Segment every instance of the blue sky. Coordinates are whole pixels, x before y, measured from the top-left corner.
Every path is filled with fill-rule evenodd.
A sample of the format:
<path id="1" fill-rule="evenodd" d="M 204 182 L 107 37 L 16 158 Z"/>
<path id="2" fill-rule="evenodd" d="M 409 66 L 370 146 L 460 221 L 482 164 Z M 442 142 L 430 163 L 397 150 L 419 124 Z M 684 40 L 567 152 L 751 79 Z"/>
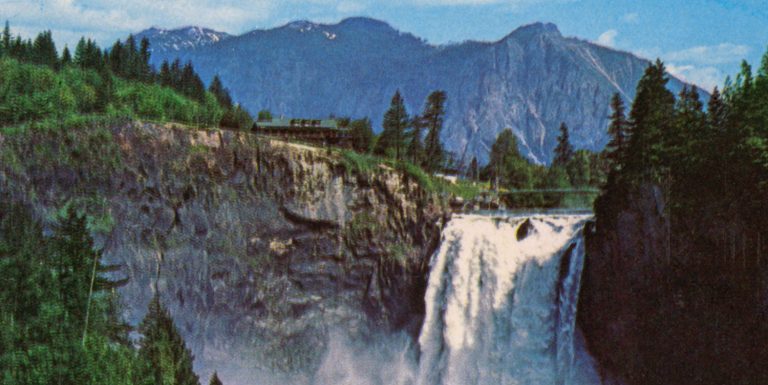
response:
<path id="1" fill-rule="evenodd" d="M 609 1 L 587 0 L 372 0 L 223 0 L 0 0 L 0 18 L 9 20 L 14 31 L 28 37 L 43 29 L 51 29 L 58 43 L 73 44 L 81 35 L 92 36 L 103 45 L 110 44 L 116 39 L 152 26 L 171 28 L 190 25 L 204 26 L 236 34 L 259 28 L 270 28 L 298 19 L 332 23 L 349 16 L 368 16 L 384 20 L 400 30 L 412 33 L 437 44 L 467 40 L 498 40 L 520 25 L 543 20 L 557 24 L 564 35 L 577 37 L 634 53 L 647 58 L 662 57 L 672 73 L 707 88 L 720 84 L 726 75 L 737 72 L 741 59 L 746 59 L 756 67 L 768 44 L 768 0 L 627 0 Z"/>

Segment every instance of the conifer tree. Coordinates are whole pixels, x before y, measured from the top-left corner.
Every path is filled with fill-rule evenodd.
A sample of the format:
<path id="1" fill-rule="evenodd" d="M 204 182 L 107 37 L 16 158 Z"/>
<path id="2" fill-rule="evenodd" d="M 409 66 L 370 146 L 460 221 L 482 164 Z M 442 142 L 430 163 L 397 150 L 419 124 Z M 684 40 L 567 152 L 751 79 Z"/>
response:
<path id="1" fill-rule="evenodd" d="M 425 125 L 425 119 L 420 116 L 416 116 L 410 124 L 411 129 L 408 135 L 410 138 L 406 152 L 406 156 L 409 161 L 416 165 L 420 165 L 422 161 L 426 161 L 425 156 L 424 146 L 422 143 L 422 131 Z"/>
<path id="2" fill-rule="evenodd" d="M 470 163 L 468 173 L 469 178 L 473 181 L 477 181 L 479 176 L 479 170 L 478 161 L 476 157 L 473 157 Z"/>
<path id="3" fill-rule="evenodd" d="M 221 106 L 225 109 L 231 109 L 233 106 L 232 99 L 229 93 L 229 90 L 224 87 L 218 75 L 214 75 L 208 90 L 210 92 L 214 95 Z"/>
<path id="4" fill-rule="evenodd" d="M 44 31 L 36 36 L 33 46 L 32 59 L 33 63 L 52 67 L 56 67 L 58 63 L 58 56 L 52 36 L 51 31 Z"/>
<path id="5" fill-rule="evenodd" d="M 67 46 L 65 45 L 64 49 L 63 49 L 60 62 L 62 67 L 72 64 L 72 59 L 71 54 Z"/>
<path id="6" fill-rule="evenodd" d="M 718 87 L 715 87 L 708 102 L 707 112 L 708 122 L 714 132 L 721 132 L 725 130 L 726 114 L 726 106 L 722 98 Z"/>
<path id="7" fill-rule="evenodd" d="M 630 130 L 631 134 L 627 149 L 626 159 L 627 167 L 632 180 L 658 180 L 663 173 L 664 148 L 664 133 L 672 129 L 674 115 L 675 97 L 666 87 L 668 81 L 665 68 L 662 61 L 658 60 L 646 68 L 644 75 L 638 83 L 638 90 L 630 112 Z"/>
<path id="8" fill-rule="evenodd" d="M 205 101 L 205 88 L 202 81 L 194 70 L 192 62 L 188 61 L 181 70 L 180 87 L 183 94 L 197 101 Z"/>
<path id="9" fill-rule="evenodd" d="M 145 361 L 146 376 L 152 379 L 154 385 L 200 385 L 198 376 L 194 373 L 192 365 L 194 358 L 178 332 L 168 311 L 162 305 L 157 293 L 150 302 L 146 316 L 139 326 L 139 332 L 144 336 L 140 343 L 139 357 Z"/>
<path id="10" fill-rule="evenodd" d="M 394 155 L 396 160 L 400 160 L 405 137 L 405 131 L 409 124 L 409 120 L 402 96 L 398 89 L 393 96 L 391 102 L 390 107 L 385 114 L 383 122 L 383 130 L 376 146 L 375 152 L 379 155 Z"/>
<path id="11" fill-rule="evenodd" d="M 365 118 L 351 121 L 349 125 L 350 136 L 352 137 L 352 144 L 355 151 L 362 153 L 366 153 L 370 151 L 374 136 L 370 120 L 371 119 Z"/>
<path id="12" fill-rule="evenodd" d="M 6 19 L 4 30 L 3 31 L 1 44 L 4 54 L 9 55 L 11 50 L 11 35 L 9 23 Z"/>
<path id="13" fill-rule="evenodd" d="M 555 156 L 553 161 L 553 165 L 557 167 L 566 167 L 573 157 L 574 153 L 574 149 L 570 142 L 569 135 L 569 131 L 567 125 L 563 122 L 562 122 L 559 129 L 561 134 L 557 138 L 558 143 L 555 149 Z"/>
<path id="14" fill-rule="evenodd" d="M 520 153 L 519 150 L 516 136 L 511 129 L 504 129 L 499 135 L 492 146 L 487 167 L 488 173 L 497 188 L 505 187 L 514 188 L 526 188 L 531 187 L 532 178 L 530 166 Z"/>
<path id="15" fill-rule="evenodd" d="M 444 121 L 445 112 L 446 92 L 438 90 L 433 92 L 428 96 L 426 105 L 422 115 L 423 125 L 427 129 L 427 134 L 424 143 L 424 166 L 427 171 L 432 172 L 438 171 L 443 162 L 444 154 L 444 150 L 440 140 L 440 136 Z"/>
<path id="16" fill-rule="evenodd" d="M 211 378 L 209 385 L 223 385 L 221 381 L 218 377 L 217 372 L 214 372 L 214 373 Z"/>
<path id="17" fill-rule="evenodd" d="M 628 139 L 628 124 L 626 120 L 625 107 L 621 97 L 617 92 L 612 97 L 610 105 L 612 112 L 610 117 L 611 121 L 608 130 L 610 138 L 609 142 L 606 147 L 606 153 L 608 158 L 612 163 L 612 168 L 616 169 L 621 167 L 621 163 Z"/>
<path id="18" fill-rule="evenodd" d="M 125 71 L 124 70 L 123 50 L 124 50 L 121 40 L 117 40 L 113 45 L 109 52 L 109 64 L 112 71 L 118 76 L 124 76 Z"/>
<path id="19" fill-rule="evenodd" d="M 151 56 L 150 49 L 150 44 L 149 40 L 144 36 L 140 42 L 140 48 L 138 54 L 139 78 L 141 81 L 148 82 L 152 82 L 153 73 L 152 68 L 149 63 L 150 57 Z"/>

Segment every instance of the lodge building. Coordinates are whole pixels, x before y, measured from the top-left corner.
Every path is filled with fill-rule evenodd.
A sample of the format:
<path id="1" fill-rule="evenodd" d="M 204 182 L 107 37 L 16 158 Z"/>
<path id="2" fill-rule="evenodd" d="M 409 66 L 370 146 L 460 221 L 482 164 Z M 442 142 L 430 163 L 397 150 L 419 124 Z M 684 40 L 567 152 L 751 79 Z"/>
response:
<path id="1" fill-rule="evenodd" d="M 350 136 L 347 127 L 339 127 L 337 120 L 331 119 L 322 120 L 318 119 L 297 119 L 275 118 L 270 120 L 261 120 L 254 123 L 253 127 L 253 131 L 258 134 L 272 136 L 288 140 L 294 140 L 325 145 L 348 146 L 350 143 Z"/>

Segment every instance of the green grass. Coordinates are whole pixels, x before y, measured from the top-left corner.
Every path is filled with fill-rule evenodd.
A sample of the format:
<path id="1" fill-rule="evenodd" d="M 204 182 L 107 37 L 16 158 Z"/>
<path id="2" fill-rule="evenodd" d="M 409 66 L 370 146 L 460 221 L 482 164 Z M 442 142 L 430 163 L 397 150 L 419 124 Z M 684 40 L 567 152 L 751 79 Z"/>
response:
<path id="1" fill-rule="evenodd" d="M 388 160 L 371 155 L 358 153 L 352 150 L 340 149 L 341 161 L 348 172 L 351 172 L 366 175 L 370 174 L 376 170 L 382 164 L 387 164 Z"/>
<path id="2" fill-rule="evenodd" d="M 378 169 L 381 164 L 397 170 L 415 182 L 428 193 L 434 193 L 444 195 L 460 197 L 466 200 L 472 199 L 488 188 L 488 183 L 476 183 L 465 180 L 458 180 L 455 184 L 442 178 L 431 175 L 419 166 L 407 161 L 396 161 L 392 159 L 374 156 L 367 154 L 361 154 L 351 150 L 341 149 L 336 151 L 340 156 L 341 162 L 348 171 L 365 175 L 371 174 Z"/>

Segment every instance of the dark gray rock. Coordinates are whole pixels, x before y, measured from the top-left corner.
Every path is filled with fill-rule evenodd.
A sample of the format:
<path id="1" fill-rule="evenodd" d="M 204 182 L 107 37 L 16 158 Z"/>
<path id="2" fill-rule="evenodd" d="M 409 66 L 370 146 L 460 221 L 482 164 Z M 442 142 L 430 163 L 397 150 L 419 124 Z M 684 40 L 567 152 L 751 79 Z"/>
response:
<path id="1" fill-rule="evenodd" d="M 404 331 L 415 335 L 421 322 L 428 259 L 436 245 L 444 215 L 443 204 L 399 172 L 385 168 L 365 175 L 346 169 L 340 157 L 319 149 L 259 139 L 249 133 L 207 131 L 146 124 L 129 123 L 111 128 L 114 141 L 120 149 L 121 165 L 97 185 L 78 177 L 79 171 L 93 169 L 88 163 L 68 173 L 56 168 L 9 170 L 0 164 L 1 191 L 33 205 L 43 218 L 53 218 L 51 212 L 88 191 L 104 199 L 106 210 L 114 220 L 114 226 L 104 235 L 104 263 L 121 266 L 114 276 L 129 279 L 120 291 L 127 321 L 138 325 L 152 296 L 158 291 L 195 358 L 195 367 L 204 379 L 214 370 L 233 383 L 249 383 L 260 370 L 287 372 L 313 371 L 323 353 L 331 329 L 347 330 L 350 339 L 364 339 L 372 333 Z M 58 174 L 67 175 L 66 180 L 57 181 Z M 41 183 L 23 183 L 31 178 Z"/>

